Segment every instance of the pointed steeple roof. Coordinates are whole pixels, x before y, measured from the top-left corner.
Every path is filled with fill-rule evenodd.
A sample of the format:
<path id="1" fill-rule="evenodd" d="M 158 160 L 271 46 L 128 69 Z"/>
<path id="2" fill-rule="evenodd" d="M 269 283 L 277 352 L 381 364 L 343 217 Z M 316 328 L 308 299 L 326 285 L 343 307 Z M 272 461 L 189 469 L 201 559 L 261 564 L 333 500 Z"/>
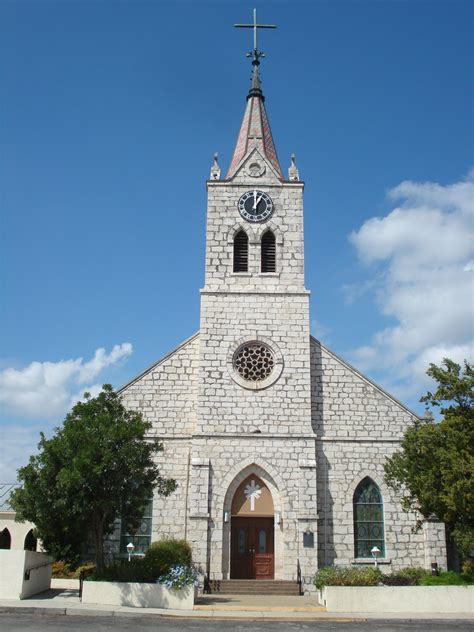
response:
<path id="1" fill-rule="evenodd" d="M 247 99 L 247 104 L 231 162 L 226 179 L 233 177 L 242 161 L 254 148 L 258 148 L 262 155 L 266 157 L 275 169 L 280 179 L 284 180 L 282 170 L 278 158 L 269 123 L 264 103 L 265 99 L 262 92 L 259 71 L 261 53 L 254 49 L 251 54 L 253 67 L 251 84 Z"/>

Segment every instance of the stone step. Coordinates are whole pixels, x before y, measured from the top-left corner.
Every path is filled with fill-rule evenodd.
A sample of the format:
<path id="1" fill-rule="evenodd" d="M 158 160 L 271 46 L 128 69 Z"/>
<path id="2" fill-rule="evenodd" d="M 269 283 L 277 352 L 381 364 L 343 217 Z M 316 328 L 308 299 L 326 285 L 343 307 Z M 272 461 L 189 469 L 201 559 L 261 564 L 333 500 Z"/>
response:
<path id="1" fill-rule="evenodd" d="M 278 595 L 299 595 L 299 586 L 295 581 L 279 580 L 212 580 L 210 583 L 211 593 L 218 594 L 224 594 L 228 595 L 235 594 Z"/>

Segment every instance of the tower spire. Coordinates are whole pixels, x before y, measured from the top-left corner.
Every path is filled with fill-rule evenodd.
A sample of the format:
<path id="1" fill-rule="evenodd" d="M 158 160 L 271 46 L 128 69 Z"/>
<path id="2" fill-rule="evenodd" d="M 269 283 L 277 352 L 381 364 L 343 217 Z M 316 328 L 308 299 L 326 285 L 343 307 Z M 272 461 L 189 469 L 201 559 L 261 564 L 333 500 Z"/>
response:
<path id="1" fill-rule="evenodd" d="M 277 155 L 267 116 L 264 104 L 265 99 L 262 90 L 259 69 L 261 58 L 265 57 L 264 53 L 258 50 L 257 39 L 258 28 L 275 29 L 277 25 L 263 24 L 257 24 L 256 8 L 253 12 L 253 24 L 235 24 L 235 28 L 253 28 L 253 50 L 245 55 L 252 60 L 252 75 L 250 88 L 247 97 L 247 105 L 229 170 L 226 177 L 231 178 L 251 150 L 257 147 L 270 162 L 276 171 L 280 179 L 284 179 Z"/>
<path id="2" fill-rule="evenodd" d="M 256 8 L 253 9 L 253 24 L 235 24 L 234 27 L 239 28 L 253 28 L 253 50 L 246 55 L 252 58 L 252 64 L 253 68 L 251 86 L 247 99 L 253 96 L 258 96 L 264 100 L 263 94 L 261 89 L 261 85 L 259 73 L 260 58 L 266 57 L 264 53 L 258 50 L 257 39 L 258 29 L 273 29 L 277 28 L 276 25 L 262 24 L 257 24 L 257 16 Z"/>

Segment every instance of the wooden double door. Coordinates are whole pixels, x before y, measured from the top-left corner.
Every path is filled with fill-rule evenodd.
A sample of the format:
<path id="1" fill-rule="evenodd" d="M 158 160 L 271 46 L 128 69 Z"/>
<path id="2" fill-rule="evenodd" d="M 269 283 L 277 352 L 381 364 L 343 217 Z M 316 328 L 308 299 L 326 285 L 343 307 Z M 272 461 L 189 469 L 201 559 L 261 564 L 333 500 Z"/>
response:
<path id="1" fill-rule="evenodd" d="M 274 517 L 232 517 L 231 528 L 231 579 L 274 579 Z"/>

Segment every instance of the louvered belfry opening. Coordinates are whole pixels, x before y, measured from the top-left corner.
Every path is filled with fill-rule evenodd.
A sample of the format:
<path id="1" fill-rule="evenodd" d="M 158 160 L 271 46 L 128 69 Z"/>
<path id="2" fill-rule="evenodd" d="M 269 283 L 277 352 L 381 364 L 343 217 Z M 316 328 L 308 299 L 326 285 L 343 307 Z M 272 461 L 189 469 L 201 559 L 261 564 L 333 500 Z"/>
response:
<path id="1" fill-rule="evenodd" d="M 276 272 L 276 246 L 275 237 L 274 233 L 270 229 L 262 235 L 261 246 L 261 272 L 263 273 Z"/>
<path id="2" fill-rule="evenodd" d="M 241 229 L 234 237 L 233 267 L 233 272 L 248 272 L 248 237 L 246 233 Z"/>

